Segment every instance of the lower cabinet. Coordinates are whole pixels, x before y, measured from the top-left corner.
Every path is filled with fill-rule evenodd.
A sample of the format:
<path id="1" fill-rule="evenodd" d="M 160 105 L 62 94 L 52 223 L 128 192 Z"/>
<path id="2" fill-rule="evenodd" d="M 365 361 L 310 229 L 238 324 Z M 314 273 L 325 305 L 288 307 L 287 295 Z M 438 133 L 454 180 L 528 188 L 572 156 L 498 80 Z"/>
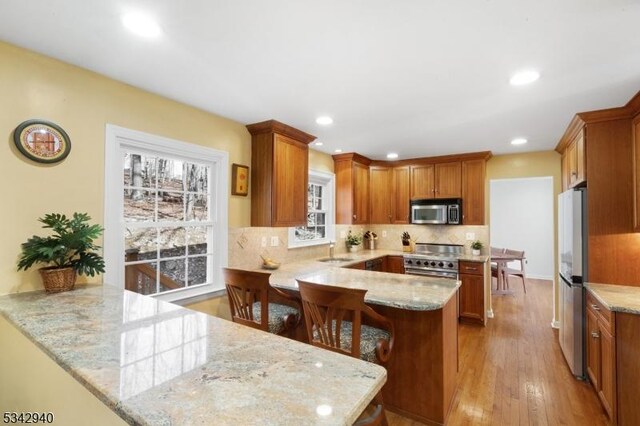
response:
<path id="1" fill-rule="evenodd" d="M 401 256 L 388 255 L 387 258 L 386 267 L 387 267 L 385 272 L 403 274 L 405 273 L 404 264 L 404 258 Z"/>
<path id="2" fill-rule="evenodd" d="M 485 316 L 486 311 L 484 298 L 485 294 L 485 270 L 484 272 L 485 264 L 481 263 L 459 261 L 459 278 L 462 283 L 459 292 L 459 321 L 480 324 L 484 325 L 486 321 Z"/>
<path id="3" fill-rule="evenodd" d="M 615 315 L 588 292 L 586 297 L 587 307 L 586 311 L 587 325 L 587 340 L 586 344 L 587 358 L 587 374 L 599 398 L 602 405 L 613 424 L 616 424 L 617 409 L 616 404 L 616 350 L 615 329 Z"/>

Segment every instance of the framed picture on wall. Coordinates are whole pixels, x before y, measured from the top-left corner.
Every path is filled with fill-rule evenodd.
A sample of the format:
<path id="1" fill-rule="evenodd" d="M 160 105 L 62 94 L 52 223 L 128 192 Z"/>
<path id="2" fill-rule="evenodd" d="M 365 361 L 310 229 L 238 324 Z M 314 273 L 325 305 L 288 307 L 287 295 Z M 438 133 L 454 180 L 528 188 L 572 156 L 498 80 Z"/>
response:
<path id="1" fill-rule="evenodd" d="M 248 196 L 249 176 L 249 167 L 247 166 L 236 164 L 232 164 L 232 195 Z"/>
<path id="2" fill-rule="evenodd" d="M 41 163 L 56 163 L 62 161 L 68 156 L 71 149 L 71 143 L 68 135 L 62 128 L 55 124 L 47 121 L 34 119 L 22 122 L 14 131 L 13 136 L 14 142 L 18 150 L 26 157 L 34 161 Z"/>

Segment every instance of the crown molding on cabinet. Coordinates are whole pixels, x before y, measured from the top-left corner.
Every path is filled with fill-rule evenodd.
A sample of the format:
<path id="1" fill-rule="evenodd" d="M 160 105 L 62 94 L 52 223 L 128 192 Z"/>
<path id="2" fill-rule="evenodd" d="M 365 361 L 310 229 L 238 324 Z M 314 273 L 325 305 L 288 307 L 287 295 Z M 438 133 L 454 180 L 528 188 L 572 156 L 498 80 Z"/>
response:
<path id="1" fill-rule="evenodd" d="M 381 167 L 399 167 L 413 165 L 444 163 L 458 161 L 476 160 L 480 159 L 487 160 L 492 157 L 491 151 L 482 151 L 479 152 L 456 154 L 432 157 L 424 157 L 391 161 L 379 160 L 372 160 L 362 155 L 355 153 L 347 153 L 332 155 L 334 161 L 345 160 L 352 160 L 362 164 Z"/>
<path id="2" fill-rule="evenodd" d="M 247 125 L 246 127 L 252 136 L 265 133 L 277 133 L 291 138 L 308 145 L 316 139 L 316 136 L 314 136 L 275 120 L 268 120 L 266 121 Z"/>

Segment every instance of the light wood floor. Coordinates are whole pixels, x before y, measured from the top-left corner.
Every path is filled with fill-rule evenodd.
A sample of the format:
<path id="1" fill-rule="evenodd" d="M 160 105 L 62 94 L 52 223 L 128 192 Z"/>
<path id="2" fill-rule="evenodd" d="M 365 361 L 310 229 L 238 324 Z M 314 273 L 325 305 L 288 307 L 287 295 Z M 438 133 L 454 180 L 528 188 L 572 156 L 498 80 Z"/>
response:
<path id="1" fill-rule="evenodd" d="M 493 296 L 492 301 L 495 318 L 489 320 L 486 327 L 460 325 L 460 366 L 457 391 L 447 425 L 607 425 L 608 421 L 590 385 L 577 380 L 572 376 L 564 359 L 558 341 L 558 331 L 551 328 L 552 312 L 552 283 L 548 281 L 528 279 L 527 284 L 527 295 L 523 293 L 520 282 L 513 278 L 511 285 L 515 290 L 515 295 Z M 389 423 L 393 426 L 411 426 L 421 424 L 387 411 Z"/>

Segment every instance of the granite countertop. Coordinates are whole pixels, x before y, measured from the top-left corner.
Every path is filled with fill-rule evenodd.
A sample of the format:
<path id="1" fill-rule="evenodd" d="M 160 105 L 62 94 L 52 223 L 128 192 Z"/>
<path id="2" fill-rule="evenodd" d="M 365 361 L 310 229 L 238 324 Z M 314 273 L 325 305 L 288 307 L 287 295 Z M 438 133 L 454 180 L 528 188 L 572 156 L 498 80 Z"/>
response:
<path id="1" fill-rule="evenodd" d="M 82 286 L 71 292 L 48 294 L 42 291 L 0 296 L 0 312 L 4 317 L 91 392 L 130 424 L 153 425 L 208 424 L 352 424 L 386 382 L 386 371 L 383 367 L 287 339 L 111 286 Z"/>
<path id="2" fill-rule="evenodd" d="M 640 287 L 605 284 L 590 283 L 586 283 L 587 288 L 605 307 L 614 312 L 630 313 L 635 314 L 640 314 Z"/>
<path id="3" fill-rule="evenodd" d="M 285 264 L 275 271 L 271 271 L 270 283 L 275 287 L 297 291 L 296 278 L 320 284 L 335 285 L 346 287 L 368 289 L 364 300 L 368 303 L 377 304 L 411 310 L 432 310 L 441 309 L 455 294 L 461 283 L 456 280 L 390 273 L 343 268 L 367 260 L 388 255 L 398 255 L 403 252 L 387 250 L 374 250 L 367 253 L 351 253 L 347 255 L 336 255 L 336 257 L 349 257 L 349 261 L 334 263 L 327 263 L 316 260 L 307 260 Z"/>

